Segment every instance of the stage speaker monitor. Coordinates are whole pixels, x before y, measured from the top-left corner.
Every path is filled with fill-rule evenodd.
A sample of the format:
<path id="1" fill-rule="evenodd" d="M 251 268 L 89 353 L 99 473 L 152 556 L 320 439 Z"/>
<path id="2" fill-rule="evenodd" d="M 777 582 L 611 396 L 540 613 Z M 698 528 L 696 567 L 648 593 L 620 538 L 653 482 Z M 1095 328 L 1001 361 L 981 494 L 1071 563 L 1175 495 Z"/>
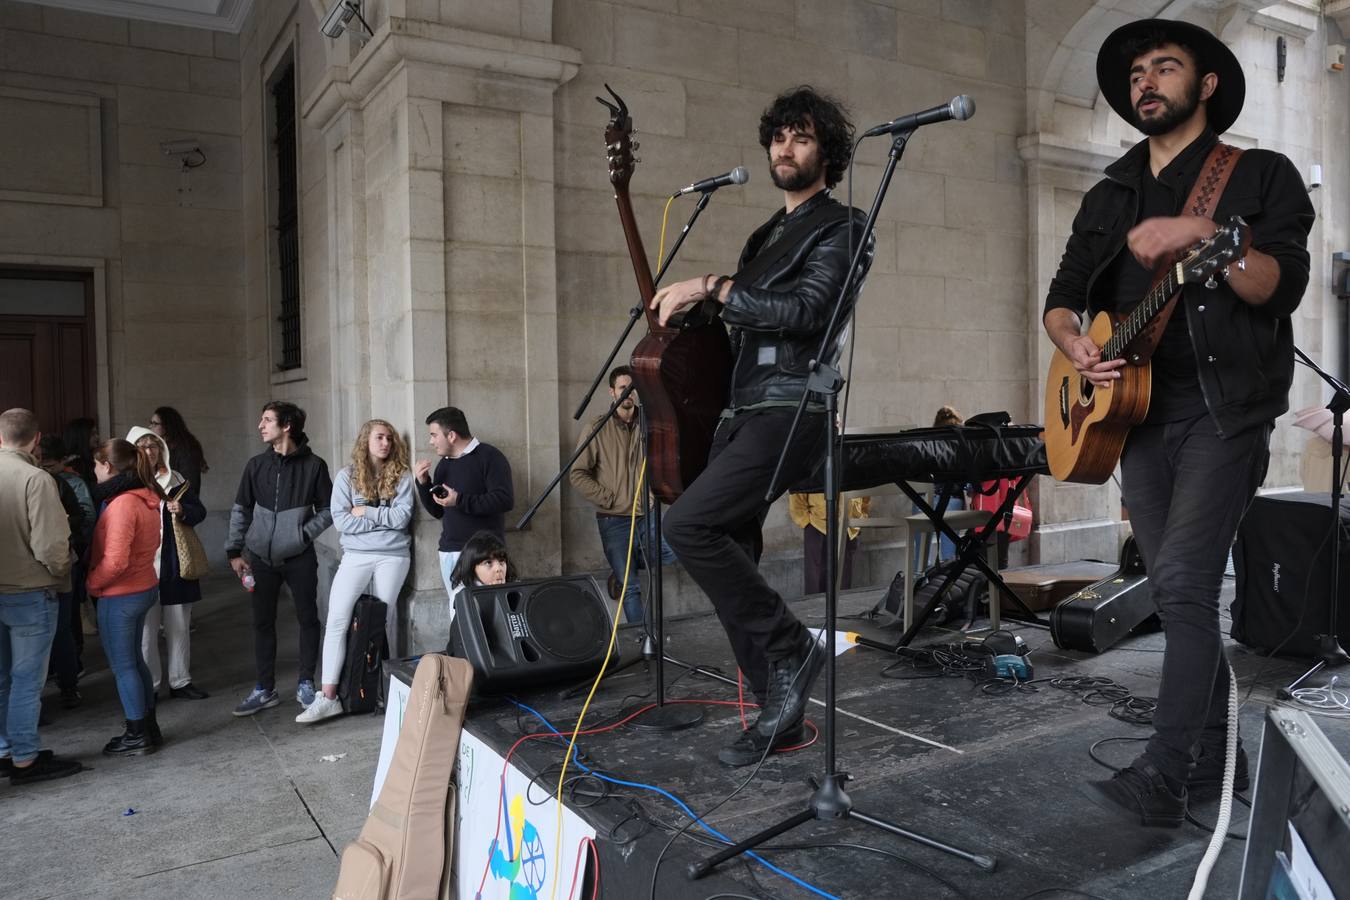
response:
<path id="1" fill-rule="evenodd" d="M 1316 657 L 1318 648 L 1314 637 L 1327 629 L 1330 598 L 1331 515 L 1329 493 L 1296 492 L 1256 497 L 1243 520 L 1233 554 L 1236 578 L 1235 599 L 1232 608 L 1231 638 L 1263 653 L 1278 652 L 1281 656 Z M 1340 644 L 1345 647 L 1350 637 L 1350 546 L 1345 529 L 1350 527 L 1350 501 L 1343 498 L 1340 519 L 1342 529 L 1338 626 Z"/>
<path id="2" fill-rule="evenodd" d="M 583 575 L 479 586 L 459 594 L 456 604 L 449 651 L 469 661 L 475 672 L 475 691 L 485 694 L 503 693 L 534 685 L 587 678 L 596 674 L 603 664 L 613 621 L 609 607 L 592 577 Z"/>

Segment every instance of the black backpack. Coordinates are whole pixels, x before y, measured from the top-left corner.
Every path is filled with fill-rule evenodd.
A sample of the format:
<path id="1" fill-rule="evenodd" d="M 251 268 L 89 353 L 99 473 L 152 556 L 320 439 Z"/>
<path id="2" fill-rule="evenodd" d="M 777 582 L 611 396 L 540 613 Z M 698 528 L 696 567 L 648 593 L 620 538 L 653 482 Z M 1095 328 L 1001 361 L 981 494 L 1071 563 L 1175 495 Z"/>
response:
<path id="1" fill-rule="evenodd" d="M 375 711 L 381 696 L 382 663 L 389 657 L 386 629 L 387 606 L 384 602 L 368 594 L 363 594 L 356 602 L 346 637 L 346 653 L 338 693 L 346 713 L 365 713 Z"/>
<path id="2" fill-rule="evenodd" d="M 925 624 L 939 626 L 963 616 L 966 623 L 973 622 L 978 616 L 987 591 L 988 578 L 976 568 L 970 567 L 961 573 Z M 898 628 L 907 626 L 903 619 L 904 572 L 896 573 L 885 595 L 868 614 L 869 618 L 881 627 Z M 935 564 L 917 577 L 914 589 L 914 609 L 920 612 L 942 586 L 953 563 L 949 561 Z"/>

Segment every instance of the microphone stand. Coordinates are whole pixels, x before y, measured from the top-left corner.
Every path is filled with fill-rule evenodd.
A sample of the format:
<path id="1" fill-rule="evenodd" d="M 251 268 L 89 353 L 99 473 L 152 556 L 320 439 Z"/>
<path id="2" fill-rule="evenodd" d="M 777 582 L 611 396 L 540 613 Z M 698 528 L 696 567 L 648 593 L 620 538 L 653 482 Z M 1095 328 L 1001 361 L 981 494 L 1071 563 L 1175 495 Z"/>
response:
<path id="1" fill-rule="evenodd" d="M 702 877 L 718 865 L 812 820 L 837 820 L 850 819 L 964 859 L 984 869 L 993 871 L 997 861 L 990 856 L 975 854 L 858 810 L 843 786 L 850 776 L 836 769 L 836 656 L 834 650 L 838 589 L 839 540 L 838 493 L 841 465 L 841 444 L 836 427 L 838 394 L 845 382 L 838 370 L 824 362 L 855 284 L 858 265 L 866 249 L 892 177 L 914 127 L 895 134 L 888 161 L 849 268 L 815 358 L 809 364 L 809 376 L 765 499 L 773 500 L 786 458 L 811 393 L 823 395 L 825 403 L 826 454 L 824 460 L 824 489 L 826 513 L 825 597 L 826 605 L 823 646 L 818 643 L 813 652 L 826 652 L 824 667 L 826 695 L 824 775 L 810 780 L 814 790 L 804 809 L 707 858 L 689 864 L 687 873 L 690 880 Z"/>
<path id="2" fill-rule="evenodd" d="M 646 520 L 648 552 L 644 555 L 649 573 L 650 597 L 643 625 L 644 635 L 640 655 L 608 671 L 606 678 L 640 662 L 655 663 L 655 683 L 656 705 L 633 722 L 634 727 L 660 731 L 678 730 L 699 724 L 704 719 L 704 712 L 695 705 L 667 704 L 664 687 L 664 662 L 685 665 L 664 654 L 662 559 L 662 541 L 659 501 L 651 496 L 644 476 L 643 494 L 651 498 Z M 517 523 L 517 530 L 523 529 L 585 449 L 593 440 L 635 386 L 631 383 L 590 432 Z M 573 416 L 575 421 L 581 418 L 639 318 L 643 315 L 643 302 L 630 308 L 628 321 L 596 375 Z M 659 284 L 697 220 L 710 201 L 714 189 L 702 191 L 695 206 L 653 279 L 654 286 Z M 650 437 L 645 416 L 639 405 L 644 442 L 650 447 Z M 576 688 L 564 692 L 564 698 L 571 696 Z M 629 577 L 637 576 L 635 567 Z"/>
<path id="3" fill-rule="evenodd" d="M 1341 537 L 1343 528 L 1341 520 L 1343 428 L 1344 413 L 1350 409 L 1350 387 L 1322 369 L 1301 350 L 1295 346 L 1294 351 L 1303 363 L 1319 375 L 1333 390 L 1333 397 L 1327 405 L 1333 416 L 1331 509 L 1332 521 L 1328 615 L 1327 631 L 1315 637 L 1318 647 L 1318 660 L 1312 667 L 1276 695 L 1281 699 L 1293 699 L 1293 693 L 1303 682 L 1323 669 L 1335 669 L 1350 663 L 1350 657 L 1339 643 L 1338 620 L 1338 608 L 1343 599 L 1340 593 Z"/>

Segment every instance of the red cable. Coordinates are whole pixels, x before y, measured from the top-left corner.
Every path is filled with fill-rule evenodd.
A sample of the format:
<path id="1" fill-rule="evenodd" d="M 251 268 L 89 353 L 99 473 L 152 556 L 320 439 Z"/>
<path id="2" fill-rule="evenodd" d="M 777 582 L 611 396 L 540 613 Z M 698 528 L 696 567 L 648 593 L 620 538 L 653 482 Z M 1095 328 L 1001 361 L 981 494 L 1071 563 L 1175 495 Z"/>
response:
<path id="1" fill-rule="evenodd" d="M 510 760 L 516 750 L 527 741 L 542 738 L 552 738 L 569 733 L 570 729 L 560 729 L 557 733 L 549 731 L 526 734 L 513 743 L 505 757 L 502 773 L 499 780 L 498 807 L 492 840 L 496 840 L 501 826 L 504 796 L 504 784 Z M 618 728 L 649 710 L 657 707 L 658 703 L 651 703 L 637 709 L 614 723 L 578 732 L 578 736 L 587 736 L 609 732 Z M 756 704 L 747 704 L 741 699 L 734 701 L 695 698 L 666 700 L 670 704 L 689 704 L 739 707 L 743 711 L 744 707 L 758 708 Z M 808 719 L 804 722 L 813 732 L 812 738 L 804 743 L 791 747 L 779 748 L 778 753 L 791 752 L 809 747 L 817 741 L 819 733 L 815 724 Z M 486 861 L 476 896 L 480 898 L 491 866 L 490 854 Z"/>
<path id="2" fill-rule="evenodd" d="M 588 838 L 584 838 L 577 844 L 577 854 L 572 879 L 566 897 L 570 899 L 573 895 L 577 882 L 577 876 L 581 868 L 581 860 L 583 849 L 585 848 Z"/>

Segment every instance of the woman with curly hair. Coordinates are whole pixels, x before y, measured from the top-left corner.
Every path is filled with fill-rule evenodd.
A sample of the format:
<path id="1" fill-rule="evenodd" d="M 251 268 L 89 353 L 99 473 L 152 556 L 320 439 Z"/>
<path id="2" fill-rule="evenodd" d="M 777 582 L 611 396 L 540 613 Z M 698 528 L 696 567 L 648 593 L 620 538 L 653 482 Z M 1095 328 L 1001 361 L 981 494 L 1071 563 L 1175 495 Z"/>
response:
<path id="1" fill-rule="evenodd" d="M 350 465 L 340 470 L 334 482 L 331 505 L 334 524 L 339 532 L 343 555 L 331 586 L 322 656 L 322 685 L 320 694 L 295 720 L 308 725 L 343 713 L 336 691 L 345 654 L 346 635 L 356 601 L 364 593 L 371 593 L 387 605 L 386 632 L 391 654 L 397 658 L 397 599 L 410 567 L 411 522 L 413 513 L 414 493 L 408 445 L 389 422 L 377 418 L 364 423 L 353 447 Z"/>

